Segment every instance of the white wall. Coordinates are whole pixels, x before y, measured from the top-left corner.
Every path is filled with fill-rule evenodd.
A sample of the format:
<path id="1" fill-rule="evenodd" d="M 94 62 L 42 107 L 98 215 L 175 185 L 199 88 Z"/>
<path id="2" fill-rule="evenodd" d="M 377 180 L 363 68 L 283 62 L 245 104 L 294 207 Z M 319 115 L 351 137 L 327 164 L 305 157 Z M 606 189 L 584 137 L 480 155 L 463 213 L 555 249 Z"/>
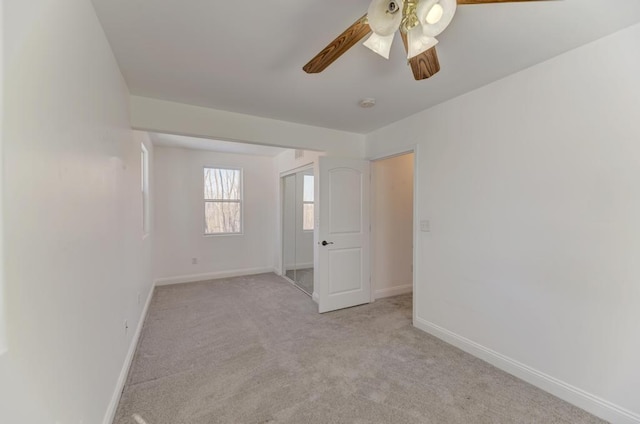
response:
<path id="1" fill-rule="evenodd" d="M 640 332 L 640 260 L 640 119 L 640 24 L 629 28 L 367 135 L 369 156 L 374 157 L 393 147 L 419 145 L 417 199 L 420 219 L 431 219 L 431 233 L 415 233 L 419 254 L 416 291 L 417 325 L 608 419 L 617 422 L 640 422 Z"/>
<path id="2" fill-rule="evenodd" d="M 371 238 L 372 242 L 372 279 L 375 298 L 387 297 L 411 292 L 413 288 L 413 181 L 414 155 L 411 153 L 372 162 L 372 194 L 371 198 L 372 230 Z"/>
<path id="3" fill-rule="evenodd" d="M 5 280 L 7 313 L 8 353 L 0 358 L 0 423 L 101 423 L 105 417 L 151 287 L 149 255 L 151 239 L 142 240 L 140 181 L 140 146 L 129 126 L 129 93 L 89 0 L 5 0 L 5 34 L 4 206 Z M 129 322 L 129 330 L 125 333 L 124 320 Z"/>
<path id="4" fill-rule="evenodd" d="M 4 278 L 3 229 L 3 208 L 2 204 L 3 194 L 3 146 L 3 137 L 4 97 L 4 35 L 3 2 L 0 1 L 0 356 L 5 352 L 7 347 L 6 342 L 6 335 L 4 293 Z"/>
<path id="5" fill-rule="evenodd" d="M 224 111 L 154 99 L 131 96 L 131 121 L 134 128 L 141 130 L 233 141 L 241 141 L 258 144 L 263 144 L 300 149 L 321 149 L 331 153 L 347 157 L 364 157 L 364 135 L 342 131 Z"/>
<path id="6" fill-rule="evenodd" d="M 155 274 L 159 284 L 194 281 L 227 276 L 273 271 L 274 244 L 275 232 L 274 227 L 277 198 L 276 187 L 272 178 L 274 171 L 274 161 L 273 157 L 232 154 L 155 146 L 155 195 L 156 227 Z M 204 236 L 203 170 L 204 166 L 219 167 L 238 167 L 243 169 L 243 206 L 244 210 L 243 235 Z M 192 265 L 192 258 L 196 258 L 198 263 Z"/>

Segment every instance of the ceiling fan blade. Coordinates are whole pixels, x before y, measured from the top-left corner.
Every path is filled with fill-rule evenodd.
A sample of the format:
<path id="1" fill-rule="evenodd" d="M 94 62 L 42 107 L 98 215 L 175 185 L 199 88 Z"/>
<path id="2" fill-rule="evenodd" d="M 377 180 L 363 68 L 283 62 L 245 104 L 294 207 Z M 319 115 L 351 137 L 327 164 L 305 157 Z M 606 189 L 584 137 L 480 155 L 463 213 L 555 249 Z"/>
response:
<path id="1" fill-rule="evenodd" d="M 467 4 L 481 4 L 496 3 L 517 2 L 539 1 L 551 1 L 549 0 L 457 0 L 458 5 Z"/>
<path id="2" fill-rule="evenodd" d="M 437 54 L 436 48 L 432 46 L 432 48 L 410 59 L 409 62 L 411 68 L 415 79 L 417 80 L 421 80 L 429 78 L 441 70 Z M 401 33 L 406 51 L 408 48 L 407 35 L 401 31 Z"/>
<path id="3" fill-rule="evenodd" d="M 367 15 L 364 15 L 340 35 L 304 66 L 303 70 L 308 73 L 317 73 L 321 72 L 359 41 L 371 32 L 367 19 Z"/>

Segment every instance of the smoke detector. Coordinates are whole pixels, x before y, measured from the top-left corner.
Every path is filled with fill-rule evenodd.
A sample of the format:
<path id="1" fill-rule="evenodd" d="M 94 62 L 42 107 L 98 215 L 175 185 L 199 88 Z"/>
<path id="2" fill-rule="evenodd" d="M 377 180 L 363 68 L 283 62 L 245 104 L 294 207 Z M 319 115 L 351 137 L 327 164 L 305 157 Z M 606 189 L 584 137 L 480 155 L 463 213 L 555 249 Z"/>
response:
<path id="1" fill-rule="evenodd" d="M 375 106 L 376 102 L 377 101 L 373 98 L 364 98 L 359 102 L 359 106 L 362 108 L 371 108 Z"/>

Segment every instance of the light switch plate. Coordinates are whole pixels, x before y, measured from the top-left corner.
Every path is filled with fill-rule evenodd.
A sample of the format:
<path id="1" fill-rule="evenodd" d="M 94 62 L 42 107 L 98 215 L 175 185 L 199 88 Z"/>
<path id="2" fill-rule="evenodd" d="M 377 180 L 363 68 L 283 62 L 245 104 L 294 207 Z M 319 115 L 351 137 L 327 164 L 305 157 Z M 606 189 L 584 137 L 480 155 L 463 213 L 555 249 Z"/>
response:
<path id="1" fill-rule="evenodd" d="M 420 228 L 422 232 L 430 232 L 430 221 L 428 220 L 421 220 L 420 223 Z"/>

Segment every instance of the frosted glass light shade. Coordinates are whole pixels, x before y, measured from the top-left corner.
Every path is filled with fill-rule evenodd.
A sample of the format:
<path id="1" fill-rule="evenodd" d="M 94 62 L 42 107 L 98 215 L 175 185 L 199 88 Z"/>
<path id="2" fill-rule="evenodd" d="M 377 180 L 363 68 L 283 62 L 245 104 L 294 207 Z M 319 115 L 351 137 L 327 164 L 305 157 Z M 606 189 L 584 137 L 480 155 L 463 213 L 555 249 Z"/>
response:
<path id="1" fill-rule="evenodd" d="M 363 44 L 365 46 L 381 56 L 389 60 L 389 55 L 391 46 L 395 35 L 395 32 L 387 36 L 380 36 L 374 32 Z"/>
<path id="2" fill-rule="evenodd" d="M 438 41 L 437 39 L 424 35 L 422 28 L 418 26 L 409 31 L 407 35 L 408 53 L 408 60 L 424 52 L 437 45 Z"/>
<path id="3" fill-rule="evenodd" d="M 425 21 L 428 24 L 432 24 L 430 25 L 436 24 L 442 19 L 444 12 L 444 10 L 442 6 L 438 3 L 436 3 L 427 14 Z"/>
<path id="4" fill-rule="evenodd" d="M 388 36 L 397 31 L 401 23 L 402 19 L 403 0 L 372 0 L 369 7 L 367 16 L 369 24 L 373 32 L 380 36 Z M 389 13 L 390 8 L 394 7 L 396 11 L 395 13 Z"/>
<path id="5" fill-rule="evenodd" d="M 422 26 L 424 34 L 429 37 L 436 37 L 448 27 L 452 20 L 457 9 L 457 0 L 422 0 L 418 5 L 416 11 L 417 16 Z"/>

